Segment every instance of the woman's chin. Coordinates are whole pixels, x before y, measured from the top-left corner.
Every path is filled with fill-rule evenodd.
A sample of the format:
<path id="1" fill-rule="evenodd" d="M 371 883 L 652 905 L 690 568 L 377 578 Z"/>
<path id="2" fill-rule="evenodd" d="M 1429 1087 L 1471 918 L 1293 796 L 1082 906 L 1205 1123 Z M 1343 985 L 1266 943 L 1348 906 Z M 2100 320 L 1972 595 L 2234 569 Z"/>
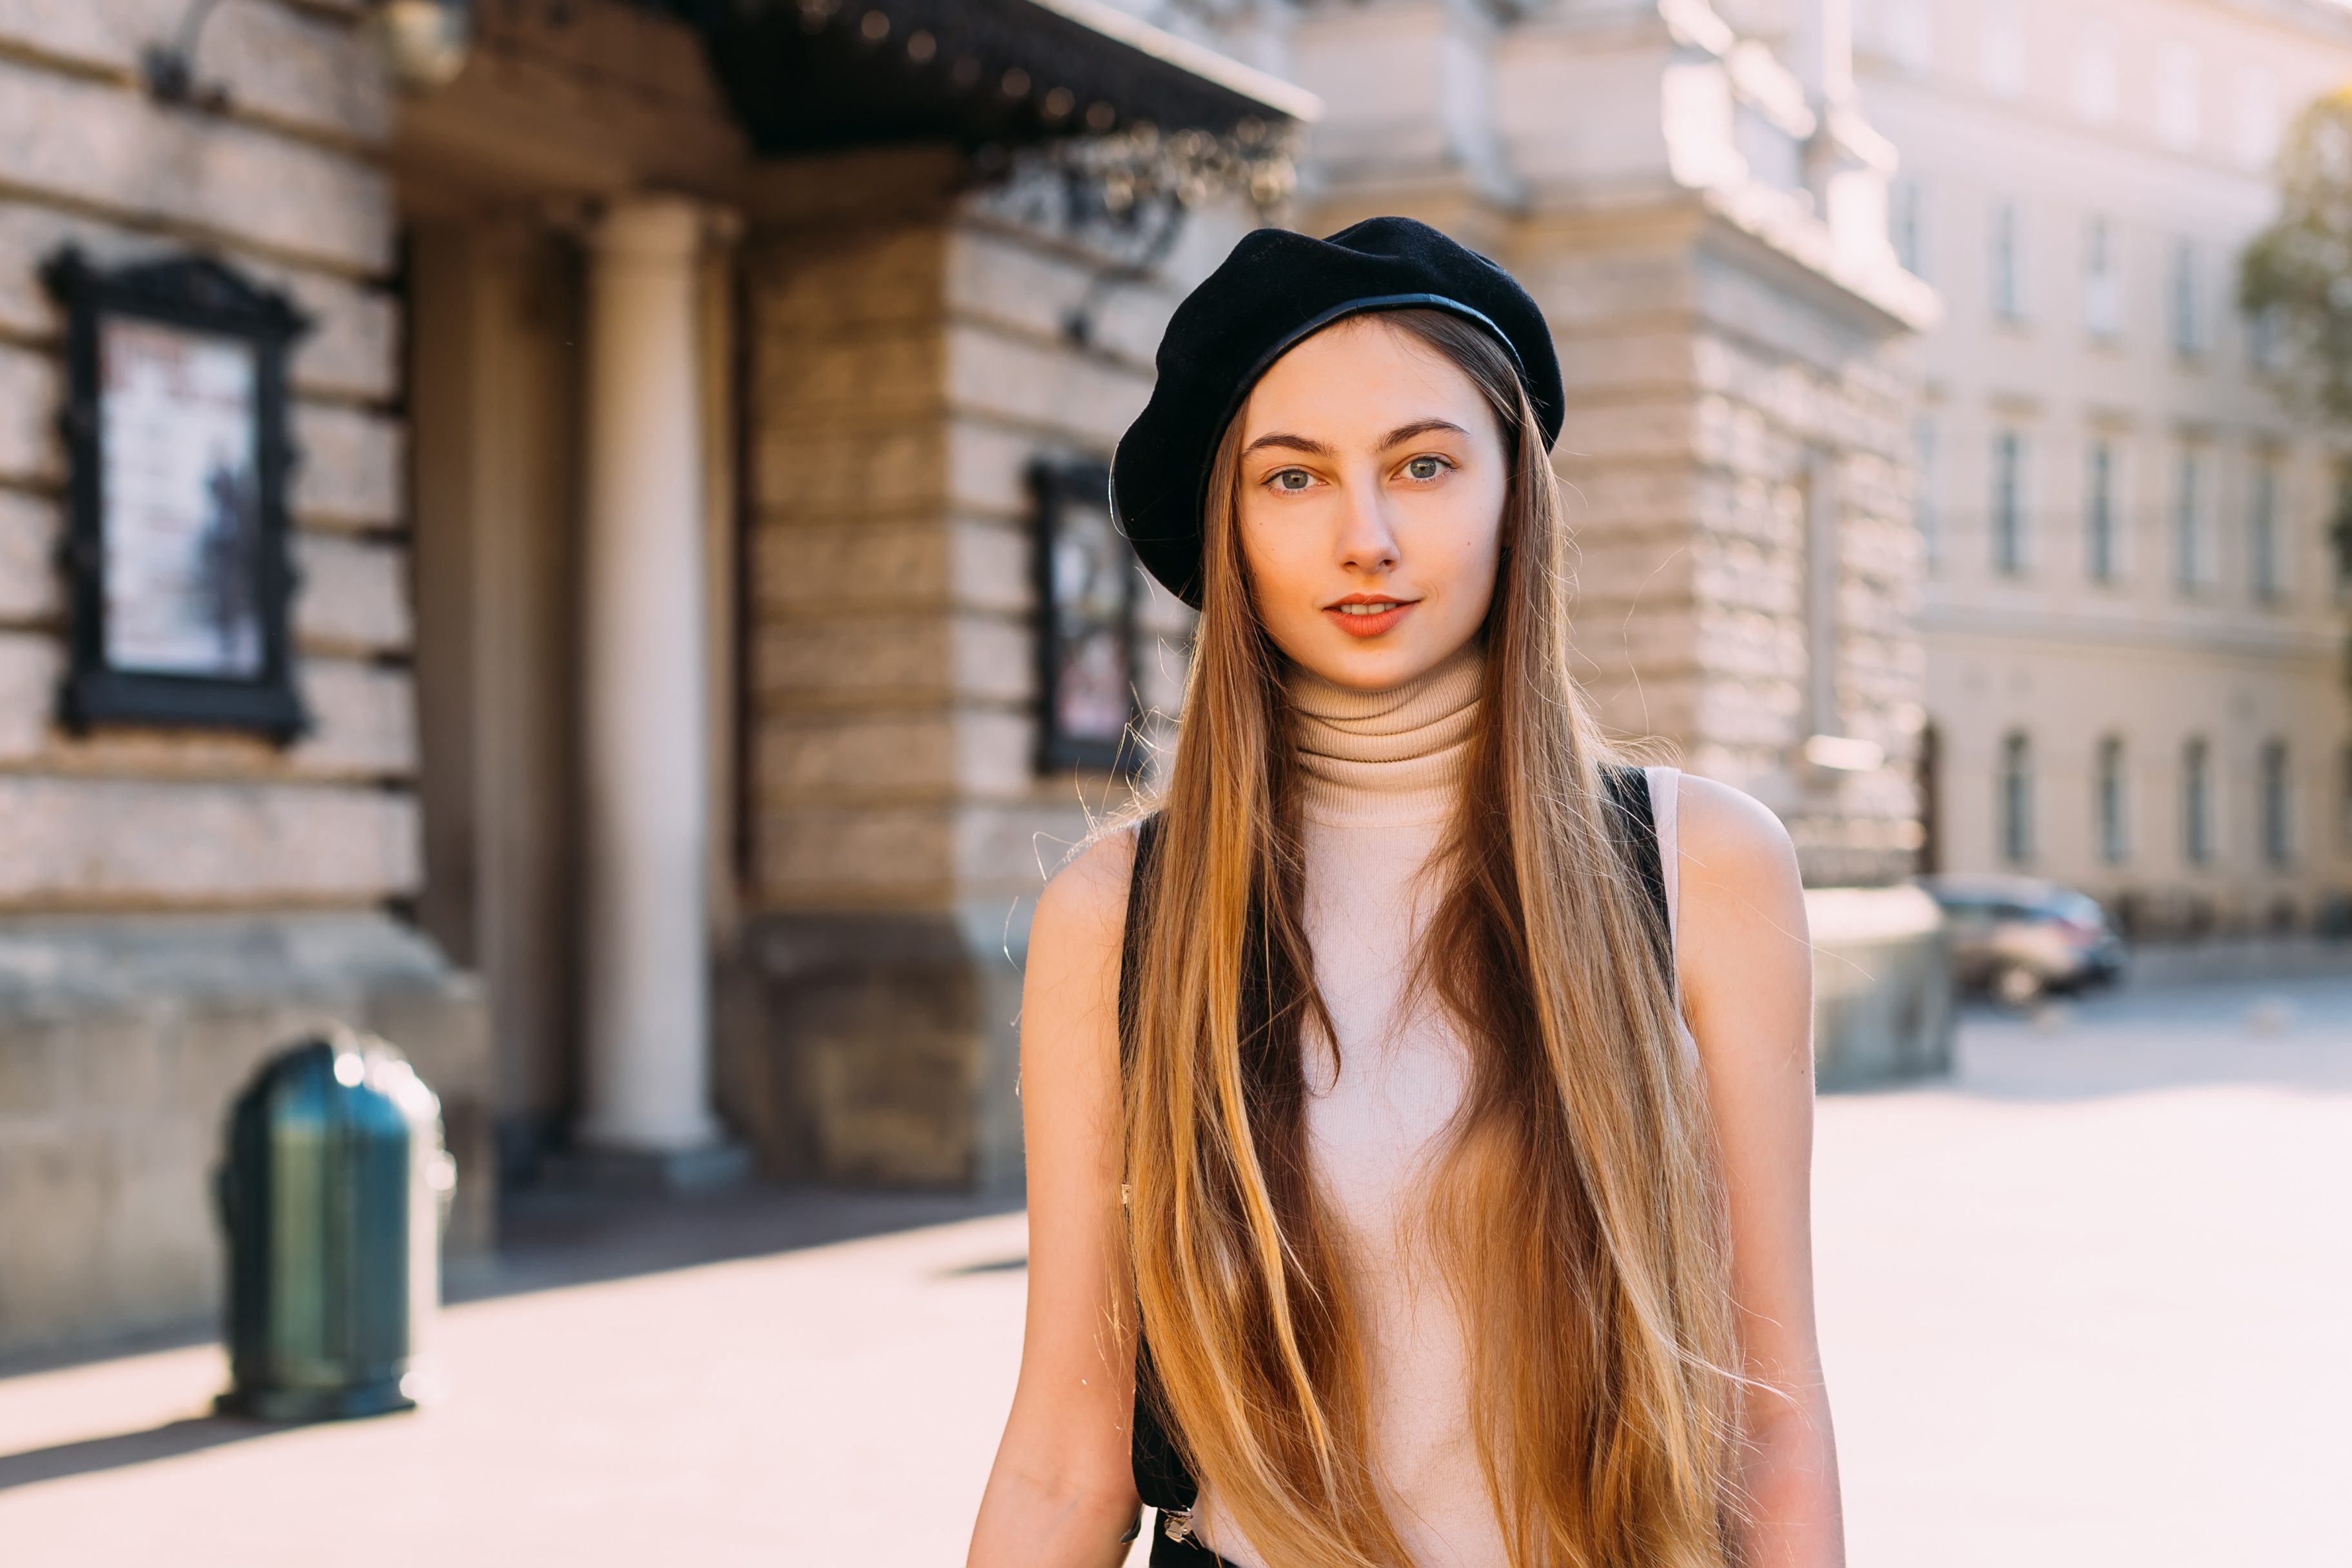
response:
<path id="1" fill-rule="evenodd" d="M 1336 686 L 1367 693 L 1387 691 L 1408 684 L 1439 666 L 1456 650 L 1454 647 L 1433 647 L 1425 637 L 1404 637 L 1394 632 L 1373 637 L 1355 637 L 1346 633 L 1318 627 L 1323 635 L 1301 640 L 1306 646 L 1294 647 L 1283 642 L 1284 650 L 1295 663 Z"/>

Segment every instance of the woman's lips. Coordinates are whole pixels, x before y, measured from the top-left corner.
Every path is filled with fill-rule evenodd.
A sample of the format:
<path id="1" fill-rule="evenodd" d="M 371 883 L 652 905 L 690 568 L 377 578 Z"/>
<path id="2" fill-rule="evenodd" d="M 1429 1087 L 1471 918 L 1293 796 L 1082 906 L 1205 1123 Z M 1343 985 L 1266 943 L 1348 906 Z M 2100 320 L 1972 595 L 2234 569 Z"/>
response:
<path id="1" fill-rule="evenodd" d="M 1375 637 L 1395 627 L 1417 602 L 1350 600 L 1325 607 L 1324 616 L 1349 635 L 1361 638 Z"/>

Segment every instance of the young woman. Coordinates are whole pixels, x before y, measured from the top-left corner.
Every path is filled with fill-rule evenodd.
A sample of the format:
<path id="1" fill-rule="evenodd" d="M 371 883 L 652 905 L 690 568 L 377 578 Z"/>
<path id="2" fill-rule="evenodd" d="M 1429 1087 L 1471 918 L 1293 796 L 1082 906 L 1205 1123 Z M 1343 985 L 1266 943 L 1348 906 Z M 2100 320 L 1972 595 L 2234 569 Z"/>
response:
<path id="1" fill-rule="evenodd" d="M 1268 229 L 1249 236 L 1171 320 L 1152 404 L 1119 446 L 1113 500 L 1146 565 L 1202 611 L 1171 779 L 1149 817 L 1101 836 L 1048 885 L 1032 927 L 1022 1026 L 1031 1237 L 1029 1310 L 1018 1389 L 971 1544 L 972 1568 L 1106 1568 L 1126 1557 L 1143 1500 L 1159 1510 L 1151 1562 L 1255 1568 L 1830 1568 L 1843 1560 L 1833 1447 L 1815 1346 L 1809 1252 L 1810 958 L 1794 855 L 1777 818 L 1736 789 L 1614 757 L 1570 677 L 1568 537 L 1549 457 L 1565 403 L 1542 315 L 1504 272 L 1422 225 L 1388 217 L 1320 241 Z"/>

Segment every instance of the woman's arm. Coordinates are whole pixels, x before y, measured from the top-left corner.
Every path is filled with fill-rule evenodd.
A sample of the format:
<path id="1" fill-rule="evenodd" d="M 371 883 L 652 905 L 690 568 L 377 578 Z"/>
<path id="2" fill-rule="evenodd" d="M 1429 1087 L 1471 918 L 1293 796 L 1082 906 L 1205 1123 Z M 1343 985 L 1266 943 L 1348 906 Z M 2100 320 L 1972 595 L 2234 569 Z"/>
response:
<path id="1" fill-rule="evenodd" d="M 1727 1186 L 1734 1283 L 1747 1373 L 1764 1386 L 1748 1393 L 1744 1480 L 1752 1510 L 1744 1563 L 1753 1568 L 1839 1568 L 1844 1559 L 1834 1446 L 1816 1337 L 1811 1256 L 1810 1182 L 1813 1080 L 1811 945 L 1794 851 L 1782 823 L 1758 801 L 1727 785 L 1685 773 L 1680 779 L 1679 950 L 1685 1006 L 1700 1054 Z"/>
<path id="2" fill-rule="evenodd" d="M 1129 1447 L 1133 1374 L 1133 1303 L 1119 1269 L 1119 1102 L 1117 990 L 1133 835 L 1123 832 L 1098 842 L 1052 879 L 1040 900 L 1030 932 L 1021 1026 L 1021 1084 L 1025 1144 L 1030 1247 L 1024 1351 L 1013 1404 L 982 1504 L 968 1560 L 971 1568 L 1108 1568 L 1127 1556 L 1120 1539 L 1137 1514 Z"/>

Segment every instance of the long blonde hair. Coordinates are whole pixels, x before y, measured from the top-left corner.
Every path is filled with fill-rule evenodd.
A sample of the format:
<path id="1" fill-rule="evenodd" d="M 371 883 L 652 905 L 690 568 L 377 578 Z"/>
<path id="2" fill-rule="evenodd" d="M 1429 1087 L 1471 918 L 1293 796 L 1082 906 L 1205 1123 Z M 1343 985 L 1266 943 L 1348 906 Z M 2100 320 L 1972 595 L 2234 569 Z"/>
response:
<path id="1" fill-rule="evenodd" d="M 1673 1031 L 1673 1000 L 1643 900 L 1611 837 L 1598 769 L 1612 754 L 1569 675 L 1569 576 L 1559 494 L 1534 412 L 1503 349 L 1481 329 L 1440 310 L 1401 309 L 1382 317 L 1472 376 L 1499 419 L 1512 464 L 1475 739 L 1458 813 L 1440 854 L 1447 879 L 1421 972 L 1472 1050 L 1471 1079 L 1438 1168 L 1425 1219 L 1467 1336 L 1477 1449 L 1515 1568 L 1696 1568 L 1732 1562 L 1740 1389 L 1719 1176 L 1700 1085 Z M 1366 1354 L 1339 1240 L 1309 1178 L 1304 1121 L 1306 1030 L 1329 1031 L 1302 923 L 1297 764 L 1279 655 L 1253 612 L 1237 533 L 1239 418 L 1221 441 L 1208 485 L 1203 602 L 1153 876 L 1139 889 L 1123 1110 L 1129 1263 L 1160 1417 L 1182 1456 L 1267 1561 L 1291 1568 L 1403 1568 L 1410 1556 L 1383 1505 L 1371 1451 Z"/>

